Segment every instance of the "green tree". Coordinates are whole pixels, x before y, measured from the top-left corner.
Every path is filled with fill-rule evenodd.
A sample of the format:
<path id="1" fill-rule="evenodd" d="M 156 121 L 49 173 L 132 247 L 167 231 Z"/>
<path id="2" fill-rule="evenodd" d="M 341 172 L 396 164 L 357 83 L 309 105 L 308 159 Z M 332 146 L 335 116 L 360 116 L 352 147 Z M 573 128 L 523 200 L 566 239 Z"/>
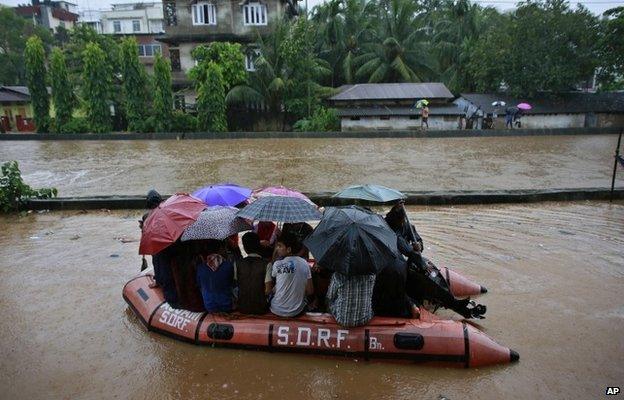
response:
<path id="1" fill-rule="evenodd" d="M 204 81 L 199 85 L 197 101 L 198 123 L 199 130 L 214 132 L 220 132 L 227 131 L 226 107 L 225 98 L 225 81 L 220 67 L 215 62 L 207 62 L 204 67 L 205 71 Z"/>
<path id="2" fill-rule="evenodd" d="M 255 62 L 256 71 L 249 74 L 247 83 L 234 86 L 227 94 L 225 102 L 229 105 L 238 105 L 261 104 L 266 107 L 272 116 L 276 117 L 281 113 L 283 102 L 287 77 L 285 61 L 280 51 L 281 45 L 288 35 L 289 29 L 287 22 L 278 21 L 272 33 L 264 37 L 259 37 L 256 43 L 259 55 Z"/>
<path id="3" fill-rule="evenodd" d="M 313 48 L 314 33 L 312 24 L 303 16 L 290 25 L 288 37 L 280 44 L 280 51 L 285 61 L 287 80 L 286 79 L 284 104 L 287 112 L 297 118 L 310 117 L 314 111 L 320 104 L 320 98 L 324 95 L 330 93 L 318 83 L 323 77 L 331 75 L 331 69 L 328 63 L 318 57 Z"/>
<path id="4" fill-rule="evenodd" d="M 56 132 L 61 132 L 64 126 L 70 121 L 76 101 L 73 89 L 69 79 L 65 57 L 61 49 L 55 47 L 52 51 L 50 59 L 50 71 L 49 75 L 55 112 L 55 128 Z"/>
<path id="5" fill-rule="evenodd" d="M 50 120 L 49 112 L 49 96 L 46 85 L 45 51 L 42 40 L 36 36 L 31 36 L 26 43 L 25 54 L 25 60 L 28 86 L 34 113 L 34 119 L 38 132 L 48 132 Z"/>
<path id="6" fill-rule="evenodd" d="M 26 19 L 16 14 L 12 8 L 0 6 L 0 84 L 11 85 L 22 85 L 26 83 L 26 74 L 24 56 L 24 52 L 27 39 L 33 35 L 39 37 L 42 41 L 45 48 L 53 42 L 53 38 L 49 31 L 40 26 L 34 26 L 31 20 Z"/>
<path id="7" fill-rule="evenodd" d="M 123 40 L 121 44 L 123 84 L 122 85 L 124 97 L 124 107 L 128 122 L 128 130 L 133 131 L 142 131 L 146 117 L 148 102 L 148 78 L 145 69 L 139 60 L 138 45 L 136 41 L 132 36 Z"/>
<path id="8" fill-rule="evenodd" d="M 110 97 L 112 93 L 112 89 L 110 69 L 106 64 L 106 57 L 104 52 L 97 43 L 90 43 L 86 45 L 83 55 L 82 92 L 87 119 L 93 132 L 107 132 L 111 130 Z"/>
<path id="9" fill-rule="evenodd" d="M 620 90 L 624 89 L 624 7 L 618 7 L 608 10 L 604 13 L 605 19 L 602 23 L 601 36 L 599 42 L 600 65 L 598 78 L 601 84 L 601 89 L 612 90 Z"/>
<path id="10" fill-rule="evenodd" d="M 316 50 L 320 57 L 333 66 L 333 70 L 331 82 L 332 86 L 355 83 L 355 73 L 356 69 L 355 58 L 361 54 L 361 46 L 369 40 L 372 36 L 371 26 L 373 22 L 372 18 L 374 3 L 363 0 L 331 0 L 316 7 L 313 11 L 312 21 L 316 39 Z"/>
<path id="11" fill-rule="evenodd" d="M 153 83 L 154 91 L 154 102 L 153 106 L 155 127 L 156 131 L 163 132 L 168 132 L 171 127 L 171 123 L 173 108 L 173 97 L 172 86 L 171 67 L 169 61 L 157 54 L 155 58 Z"/>
<path id="12" fill-rule="evenodd" d="M 207 65 L 211 62 L 216 63 L 221 69 L 226 89 L 226 91 L 237 85 L 246 83 L 245 58 L 239 43 L 219 42 L 214 42 L 209 45 L 198 45 L 191 53 L 192 57 L 197 61 L 197 65 L 189 71 L 189 77 L 196 82 L 203 82 L 206 74 Z"/>
<path id="13" fill-rule="evenodd" d="M 532 2 L 522 3 L 511 16 L 507 25 L 494 27 L 479 39 L 475 47 L 477 54 L 471 57 L 469 68 L 476 73 L 477 87 L 498 86 L 505 84 L 513 95 L 530 97 L 534 96 L 540 91 L 561 92 L 573 89 L 576 84 L 592 76 L 598 63 L 598 19 L 581 6 L 572 11 L 564 0 L 547 0 L 543 2 Z M 485 74 L 493 83 L 480 81 Z"/>
<path id="14" fill-rule="evenodd" d="M 429 50 L 427 32 L 423 19 L 417 17 L 421 7 L 415 2 L 410 0 L 378 0 L 376 7 L 380 15 L 379 19 L 374 22 L 374 38 L 362 46 L 362 54 L 355 58 L 354 62 L 358 65 L 356 79 L 373 83 L 380 82 L 417 82 L 429 79 L 435 75 L 433 58 Z"/>

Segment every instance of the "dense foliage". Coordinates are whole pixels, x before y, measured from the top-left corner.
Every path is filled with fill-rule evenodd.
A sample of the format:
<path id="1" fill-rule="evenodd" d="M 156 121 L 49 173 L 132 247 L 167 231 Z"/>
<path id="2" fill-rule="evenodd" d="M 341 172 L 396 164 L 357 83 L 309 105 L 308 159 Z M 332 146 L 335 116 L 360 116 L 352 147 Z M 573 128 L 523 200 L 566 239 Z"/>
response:
<path id="1" fill-rule="evenodd" d="M 24 56 L 24 52 L 28 38 L 34 35 L 41 39 L 45 48 L 53 42 L 53 38 L 49 31 L 40 26 L 34 26 L 31 20 L 18 16 L 12 8 L 0 6 L 0 85 L 26 85 L 26 73 Z"/>
<path id="2" fill-rule="evenodd" d="M 215 62 L 209 62 L 204 64 L 205 73 L 203 81 L 199 84 L 197 92 L 197 99 L 198 127 L 200 131 L 219 132 L 227 131 L 226 109 L 225 96 L 225 81 L 220 67 Z"/>
<path id="3" fill-rule="evenodd" d="M 197 65 L 189 71 L 189 77 L 197 83 L 205 80 L 208 65 L 211 61 L 220 67 L 223 78 L 226 91 L 235 86 L 246 82 L 246 75 L 244 63 L 245 61 L 240 43 L 218 42 L 214 42 L 209 45 L 198 45 L 191 53 L 192 57 L 197 61 Z"/>
<path id="4" fill-rule="evenodd" d="M 112 87 L 110 71 L 106 64 L 106 57 L 104 51 L 95 43 L 88 43 L 83 53 L 82 92 L 87 120 L 92 131 L 98 133 L 111 131 L 112 126 L 110 104 L 111 106 L 110 97 L 112 93 Z"/>
<path id="5" fill-rule="evenodd" d="M 323 107 L 318 107 L 314 113 L 309 118 L 305 118 L 298 121 L 293 125 L 294 131 L 307 132 L 340 131 L 340 122 L 336 110 Z"/>
<path id="6" fill-rule="evenodd" d="M 14 211 L 19 211 L 27 200 L 31 198 L 38 198 L 42 199 L 56 197 L 57 195 L 57 188 L 32 189 L 30 186 L 23 182 L 17 161 L 10 161 L 4 163 L 1 168 L 0 185 L 0 212 L 4 213 Z"/>
<path id="7" fill-rule="evenodd" d="M 121 44 L 122 64 L 122 84 L 124 99 L 124 107 L 128 123 L 128 130 L 133 131 L 142 131 L 147 116 L 148 96 L 148 78 L 145 69 L 139 60 L 138 45 L 135 38 L 130 37 L 123 40 Z"/>
<path id="8" fill-rule="evenodd" d="M 52 92 L 52 96 L 55 113 L 55 132 L 62 132 L 71 119 L 76 100 L 74 95 L 73 88 L 70 82 L 64 54 L 59 48 L 54 48 L 50 56 L 49 79 Z"/>
<path id="9" fill-rule="evenodd" d="M 38 132 L 48 132 L 50 121 L 49 111 L 50 105 L 49 100 L 49 96 L 46 85 L 46 81 L 45 52 L 42 40 L 37 36 L 31 36 L 26 43 L 25 56 L 26 73 L 28 86 L 32 101 L 35 124 Z"/>
<path id="10" fill-rule="evenodd" d="M 171 68 L 169 60 L 162 58 L 158 53 L 155 58 L 153 82 L 154 92 L 153 110 L 154 128 L 156 132 L 168 132 L 171 128 L 171 118 L 173 110 L 173 98 L 172 85 Z"/>

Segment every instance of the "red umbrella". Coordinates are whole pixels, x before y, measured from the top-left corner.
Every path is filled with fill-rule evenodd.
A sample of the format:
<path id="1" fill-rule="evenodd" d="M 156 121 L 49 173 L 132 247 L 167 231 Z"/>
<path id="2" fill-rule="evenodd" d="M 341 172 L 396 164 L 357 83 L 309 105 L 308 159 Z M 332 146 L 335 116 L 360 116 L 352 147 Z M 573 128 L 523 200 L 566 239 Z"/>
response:
<path id="1" fill-rule="evenodd" d="M 202 211 L 206 208 L 206 204 L 202 201 L 190 195 L 183 193 L 178 193 L 160 204 L 159 206 L 151 211 L 143 226 L 142 235 L 139 250 L 139 254 L 146 254 L 151 255 L 157 253 L 176 241 L 182 234 L 185 228 L 194 222 Z"/>

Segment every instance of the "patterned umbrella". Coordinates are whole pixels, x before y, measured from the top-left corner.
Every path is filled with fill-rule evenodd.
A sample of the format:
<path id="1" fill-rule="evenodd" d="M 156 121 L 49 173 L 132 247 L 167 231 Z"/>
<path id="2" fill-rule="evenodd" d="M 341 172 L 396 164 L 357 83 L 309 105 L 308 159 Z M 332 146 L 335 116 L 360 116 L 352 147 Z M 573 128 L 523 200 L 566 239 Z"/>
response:
<path id="1" fill-rule="evenodd" d="M 252 196 L 256 198 L 256 199 L 268 196 L 279 196 L 299 198 L 305 200 L 311 204 L 315 204 L 306 196 L 301 192 L 279 185 L 281 186 L 272 186 L 254 190 Z"/>
<path id="2" fill-rule="evenodd" d="M 246 219 L 262 221 L 272 221 L 292 223 L 297 222 L 303 222 L 311 220 L 320 220 L 322 215 L 315 206 L 300 198 L 280 196 L 269 196 L 263 197 L 248 205 L 238 212 L 237 216 Z"/>
<path id="3" fill-rule="evenodd" d="M 403 199 L 407 196 L 397 190 L 379 185 L 367 184 L 365 185 L 358 185 L 349 187 L 333 195 L 332 197 L 347 199 L 356 199 L 383 203 Z"/>
<path id="4" fill-rule="evenodd" d="M 249 198 L 252 192 L 251 189 L 230 183 L 212 185 L 199 189 L 192 194 L 194 196 L 200 199 L 210 206 L 234 206 L 244 201 Z"/>
<path id="5" fill-rule="evenodd" d="M 238 209 L 232 207 L 214 206 L 208 208 L 201 213 L 195 222 L 187 227 L 181 237 L 181 241 L 196 240 L 203 240 L 210 239 L 223 240 L 236 233 L 253 228 L 248 223 L 236 216 Z"/>

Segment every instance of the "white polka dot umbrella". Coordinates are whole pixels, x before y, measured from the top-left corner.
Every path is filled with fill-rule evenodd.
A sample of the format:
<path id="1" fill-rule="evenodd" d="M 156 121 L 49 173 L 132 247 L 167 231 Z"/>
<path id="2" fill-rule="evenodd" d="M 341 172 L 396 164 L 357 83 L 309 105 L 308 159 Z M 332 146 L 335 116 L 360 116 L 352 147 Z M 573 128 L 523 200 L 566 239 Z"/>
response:
<path id="1" fill-rule="evenodd" d="M 215 206 L 209 207 L 201 213 L 195 222 L 187 227 L 181 237 L 181 241 L 198 240 L 205 240 L 210 239 L 223 240 L 234 234 L 243 231 L 253 229 L 245 220 L 235 216 L 239 210 L 233 207 Z"/>

